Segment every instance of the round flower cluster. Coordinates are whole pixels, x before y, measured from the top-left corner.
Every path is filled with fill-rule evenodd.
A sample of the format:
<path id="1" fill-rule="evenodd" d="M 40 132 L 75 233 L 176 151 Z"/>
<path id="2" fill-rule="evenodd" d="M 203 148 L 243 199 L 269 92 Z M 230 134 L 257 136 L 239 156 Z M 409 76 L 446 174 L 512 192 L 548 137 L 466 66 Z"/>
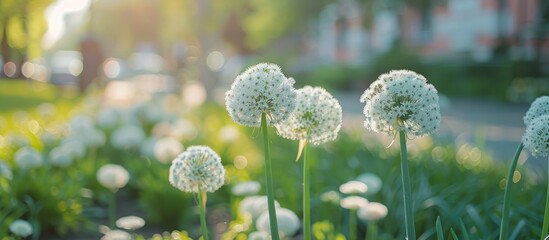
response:
<path id="1" fill-rule="evenodd" d="M 98 181 L 101 185 L 114 191 L 124 187 L 128 183 L 129 179 L 129 175 L 128 171 L 119 165 L 111 164 L 106 164 L 100 168 L 97 172 L 97 177 L 96 175 Z"/>
<path id="2" fill-rule="evenodd" d="M 31 235 L 33 231 L 33 229 L 30 223 L 24 220 L 18 219 L 20 220 L 16 220 L 10 224 L 9 228 L 11 232 L 17 236 L 22 237 L 24 237 L 23 238 Z"/>
<path id="3" fill-rule="evenodd" d="M 293 86 L 295 81 L 291 78 L 286 78 L 278 65 L 267 63 L 260 63 L 249 68 L 238 76 L 232 85 L 230 90 L 226 91 L 226 106 L 230 116 L 234 121 L 245 126 L 256 127 L 260 126 L 262 112 L 268 115 L 268 124 L 276 124 L 286 119 L 295 108 L 296 91 Z"/>
<path id="4" fill-rule="evenodd" d="M 323 88 L 307 86 L 297 91 L 297 102 L 295 111 L 287 119 L 276 125 L 277 130 L 282 137 L 294 140 L 305 140 L 316 145 L 334 140 L 337 136 L 342 124 L 342 110 L 338 101 Z"/>
<path id="5" fill-rule="evenodd" d="M 380 203 L 374 202 L 370 202 L 358 210 L 357 214 L 360 219 L 367 221 L 376 221 L 381 219 L 387 216 L 388 212 L 388 208 L 384 205 Z"/>
<path id="6" fill-rule="evenodd" d="M 44 161 L 42 156 L 39 152 L 34 149 L 30 147 L 23 147 L 16 152 L 14 157 L 16 165 L 20 168 L 25 169 L 30 169 L 37 168 L 41 166 L 42 166 L 43 162 Z"/>
<path id="7" fill-rule="evenodd" d="M 544 96 L 537 98 L 531 105 L 529 109 L 523 119 L 524 119 L 524 123 L 527 127 L 535 118 L 545 115 L 549 115 L 549 96 Z"/>
<path id="8" fill-rule="evenodd" d="M 545 156 L 549 156 L 549 115 L 544 115 L 539 117 L 532 120 L 528 125 L 526 129 L 525 133 L 523 137 L 523 141 L 524 147 L 530 151 L 533 156 L 538 156 L 542 157 Z"/>
<path id="9" fill-rule="evenodd" d="M 285 208 L 276 208 L 276 215 L 278 226 L 279 233 L 283 237 L 289 238 L 295 234 L 299 230 L 300 226 L 300 221 L 296 214 L 290 210 Z M 256 228 L 260 231 L 271 233 L 269 214 L 266 210 L 257 220 L 256 224 Z"/>
<path id="10" fill-rule="evenodd" d="M 439 102 L 437 91 L 423 76 L 408 70 L 395 70 L 380 76 L 371 84 L 361 97 L 361 102 L 366 103 L 364 109 L 364 113 L 366 117 L 364 124 L 367 129 L 382 133 L 389 135 L 394 135 L 396 131 L 405 131 L 406 133 L 418 136 L 431 133 L 438 129 L 441 117 L 440 115 Z"/>
<path id="11" fill-rule="evenodd" d="M 368 191 L 368 187 L 365 183 L 358 181 L 349 181 L 345 183 L 341 185 L 340 184 L 339 191 L 345 194 L 350 194 L 352 195 L 365 193 Z"/>
<path id="12" fill-rule="evenodd" d="M 340 203 L 341 207 L 345 208 L 346 209 L 355 210 L 363 207 L 367 205 L 369 202 L 368 200 L 362 197 L 356 196 L 349 196 L 342 199 L 341 199 Z"/>
<path id="13" fill-rule="evenodd" d="M 253 195 L 255 196 L 248 196 L 243 199 L 240 203 L 238 209 L 239 213 L 243 215 L 248 218 L 250 219 L 248 220 L 255 221 L 262 214 L 268 210 L 268 207 L 267 196 L 257 196 Z M 276 208 L 280 207 L 280 205 L 275 199 L 275 206 Z"/>
<path id="14" fill-rule="evenodd" d="M 197 193 L 200 191 L 213 192 L 220 188 L 224 184 L 225 170 L 222 165 L 220 157 L 210 148 L 206 146 L 192 146 L 182 153 L 174 160 L 173 160 L 170 168 L 169 179 L 170 183 L 175 187 L 185 192 L 192 192 Z"/>
<path id="15" fill-rule="evenodd" d="M 125 150 L 130 149 L 134 149 L 139 147 L 145 139 L 145 134 L 141 127 L 132 124 L 130 125 L 126 125 L 121 127 L 117 129 L 112 133 L 111 140 L 111 144 L 116 148 Z"/>

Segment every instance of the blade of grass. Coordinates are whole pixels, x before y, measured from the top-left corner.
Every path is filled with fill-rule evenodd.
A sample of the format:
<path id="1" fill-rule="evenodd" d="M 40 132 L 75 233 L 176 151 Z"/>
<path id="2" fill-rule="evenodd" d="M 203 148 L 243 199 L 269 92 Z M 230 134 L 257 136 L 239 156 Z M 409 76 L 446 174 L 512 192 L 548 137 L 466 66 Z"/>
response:
<path id="1" fill-rule="evenodd" d="M 440 216 L 437 216 L 436 225 L 437 236 L 437 240 L 444 240 L 443 231 L 441 224 Z"/>
<path id="2" fill-rule="evenodd" d="M 516 227 L 513 230 L 509 238 L 511 240 L 515 240 L 520 232 L 523 228 L 525 226 L 526 222 L 524 219 L 521 219 L 518 223 Z"/>
<path id="3" fill-rule="evenodd" d="M 460 228 L 463 236 L 463 240 L 470 240 L 469 234 L 467 229 L 462 219 L 460 217 Z"/>

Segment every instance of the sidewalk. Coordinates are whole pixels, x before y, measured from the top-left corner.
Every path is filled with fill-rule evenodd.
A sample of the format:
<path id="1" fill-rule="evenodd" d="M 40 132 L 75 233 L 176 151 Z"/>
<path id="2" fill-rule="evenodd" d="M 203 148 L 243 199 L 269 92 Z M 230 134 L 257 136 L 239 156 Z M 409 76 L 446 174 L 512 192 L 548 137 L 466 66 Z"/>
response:
<path id="1" fill-rule="evenodd" d="M 487 152 L 493 156 L 494 160 L 501 161 L 511 161 L 524 133 L 525 127 L 523 121 L 523 117 L 530 106 L 526 104 L 503 103 L 490 100 L 480 99 L 450 99 L 448 100 L 441 98 L 441 112 L 442 116 L 441 127 L 434 135 L 436 138 L 455 142 L 457 147 L 465 143 L 482 148 Z M 364 104 L 359 102 L 360 96 L 363 92 L 337 92 L 333 95 L 340 101 L 343 109 L 344 124 L 346 124 L 362 126 L 364 118 L 362 112 Z M 534 158 L 524 150 L 519 161 L 523 162 L 526 159 L 526 164 L 533 169 L 547 169 L 547 159 L 543 158 Z"/>

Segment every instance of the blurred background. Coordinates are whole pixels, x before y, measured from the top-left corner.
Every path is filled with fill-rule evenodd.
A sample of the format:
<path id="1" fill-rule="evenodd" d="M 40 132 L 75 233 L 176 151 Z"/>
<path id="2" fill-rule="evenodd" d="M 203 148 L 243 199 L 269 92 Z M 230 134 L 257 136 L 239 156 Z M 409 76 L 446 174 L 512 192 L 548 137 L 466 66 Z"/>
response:
<path id="1" fill-rule="evenodd" d="M 211 0 L 164 0 L 160 1 L 144 0 L 1 0 L 0 7 L 1 78 L 31 79 L 61 86 L 73 86 L 84 92 L 91 84 L 104 84 L 111 80 L 128 80 L 140 75 L 150 76 L 159 90 L 172 91 L 186 81 L 200 81 L 212 94 L 218 86 L 226 88 L 241 69 L 258 61 L 270 61 L 278 64 L 301 85 L 312 84 L 341 90 L 364 89 L 380 74 L 394 68 L 406 68 L 422 73 L 444 94 L 450 95 L 487 97 L 507 101 L 529 102 L 534 98 L 549 91 L 548 81 L 544 78 L 549 71 L 549 2 L 538 0 L 413 0 L 409 1 L 349 0 L 292 1 L 246 0 L 217 1 Z"/>
<path id="2" fill-rule="evenodd" d="M 538 0 L 206 0 L 0 0 L 0 240 L 9 239 L 9 224 L 18 218 L 30 221 L 35 229 L 32 239 L 97 239 L 109 231 L 98 231 L 98 226 L 107 223 L 108 191 L 96 181 L 96 172 L 102 164 L 115 163 L 124 166 L 131 174 L 129 185 L 117 193 L 118 217 L 130 214 L 145 218 L 147 225 L 141 234 L 148 236 L 166 231 L 185 230 L 193 237 L 199 235 L 196 204 L 191 194 L 183 194 L 168 183 L 167 178 L 170 161 L 187 146 L 207 145 L 218 151 L 227 170 L 226 186 L 208 197 L 209 224 L 222 239 L 245 239 L 256 227 L 238 211 L 246 196 L 230 191 L 243 182 L 263 179 L 261 149 L 255 129 L 238 126 L 229 117 L 224 106 L 224 94 L 239 73 L 252 64 L 267 61 L 280 65 L 286 76 L 295 78 L 297 87 L 308 85 L 324 87 L 339 100 L 343 108 L 343 127 L 337 141 L 314 149 L 312 201 L 316 231 L 332 240 L 337 232 L 347 236 L 349 212 L 339 207 L 339 186 L 364 174 L 376 174 L 384 184 L 380 191 L 364 194 L 369 200 L 385 203 L 389 209 L 389 216 L 379 224 L 380 239 L 403 239 L 404 231 L 393 226 L 403 218 L 398 147 L 389 139 L 365 130 L 359 96 L 379 75 L 394 69 L 410 69 L 423 75 L 439 90 L 442 116 L 441 129 L 432 136 L 409 140 L 417 230 L 424 239 L 434 239 L 436 217 L 441 216 L 445 232 L 455 229 L 460 237 L 470 234 L 481 239 L 496 239 L 499 235 L 500 211 L 509 163 L 524 133 L 523 117 L 535 97 L 549 94 L 549 1 Z M 537 239 L 543 217 L 542 207 L 547 187 L 547 159 L 536 159 L 523 151 L 513 178 L 517 192 L 511 220 L 513 239 Z M 273 137 L 275 194 L 281 205 L 300 214 L 301 184 L 301 164 L 295 161 L 297 143 Z M 29 157 L 38 161 L 40 166 L 24 166 Z M 361 221 L 358 235 L 364 236 L 366 225 Z M 253 194 L 265 194 L 258 188 Z M 301 239 L 298 231 L 292 239 Z"/>

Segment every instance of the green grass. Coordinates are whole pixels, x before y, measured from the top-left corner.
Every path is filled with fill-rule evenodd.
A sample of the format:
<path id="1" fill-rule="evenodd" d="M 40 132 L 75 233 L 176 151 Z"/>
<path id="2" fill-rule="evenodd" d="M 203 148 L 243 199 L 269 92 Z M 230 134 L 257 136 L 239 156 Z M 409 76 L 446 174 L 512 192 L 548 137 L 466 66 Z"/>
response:
<path id="1" fill-rule="evenodd" d="M 54 85 L 28 80 L 12 80 L 0 79 L 0 114 L 5 115 L 14 112 L 24 110 L 29 110 L 37 107 L 43 103 L 51 103 L 58 106 L 72 106 L 72 103 L 76 98 L 74 90 L 66 89 L 62 90 Z"/>

